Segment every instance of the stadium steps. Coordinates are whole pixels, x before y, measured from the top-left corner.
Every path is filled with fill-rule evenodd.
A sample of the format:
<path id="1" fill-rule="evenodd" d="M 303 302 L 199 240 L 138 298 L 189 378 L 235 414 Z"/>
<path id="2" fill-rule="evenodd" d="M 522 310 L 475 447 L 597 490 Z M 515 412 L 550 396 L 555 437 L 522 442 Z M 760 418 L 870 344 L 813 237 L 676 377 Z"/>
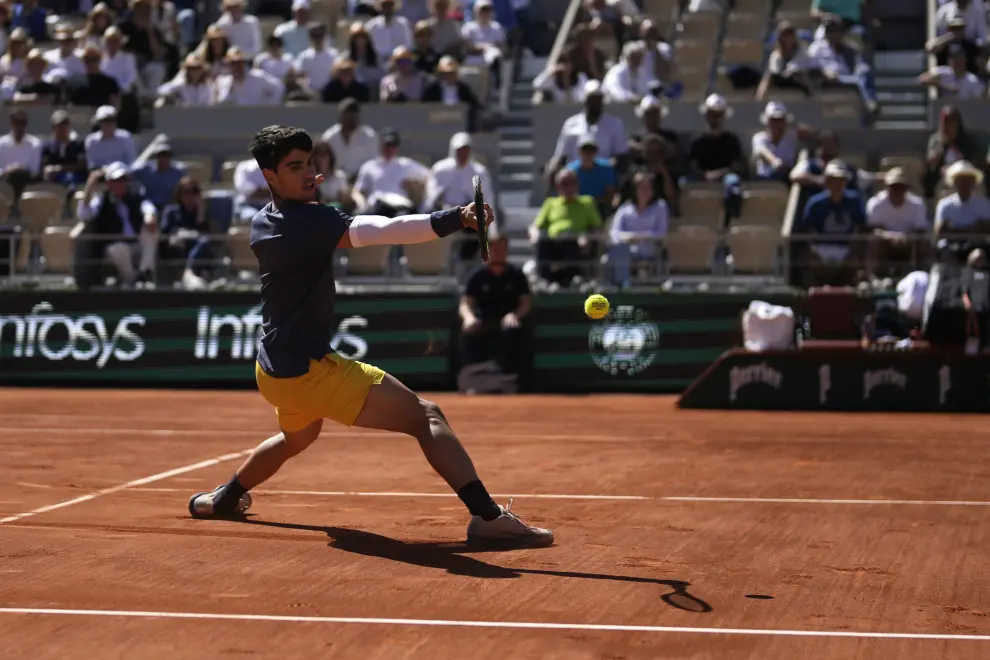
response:
<path id="1" fill-rule="evenodd" d="M 529 243 L 516 241 L 516 237 L 523 237 L 538 211 L 529 205 L 529 193 L 537 167 L 533 154 L 532 98 L 533 94 L 532 79 L 546 66 L 547 58 L 538 58 L 527 53 L 520 64 L 518 75 L 510 90 L 507 111 L 501 114 L 496 130 L 499 146 L 499 161 L 492 168 L 500 194 L 501 215 L 500 230 L 512 238 L 510 242 L 510 260 L 523 261 L 530 254 Z"/>
<path id="2" fill-rule="evenodd" d="M 873 61 L 879 111 L 874 128 L 882 130 L 911 129 L 923 129 L 927 126 L 928 112 L 928 100 L 924 89 L 920 87 L 916 81 L 917 77 L 926 70 L 926 59 L 924 53 L 918 50 L 892 51 L 874 52 Z"/>

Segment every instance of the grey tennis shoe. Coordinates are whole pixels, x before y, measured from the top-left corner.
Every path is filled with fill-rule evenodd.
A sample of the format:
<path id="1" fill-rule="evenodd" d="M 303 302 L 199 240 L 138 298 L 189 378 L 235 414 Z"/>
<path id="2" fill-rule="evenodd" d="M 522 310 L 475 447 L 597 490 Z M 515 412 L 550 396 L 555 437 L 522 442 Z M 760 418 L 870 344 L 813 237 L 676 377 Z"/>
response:
<path id="1" fill-rule="evenodd" d="M 554 544 L 554 536 L 552 531 L 538 527 L 526 524 L 511 512 L 512 500 L 505 507 L 499 506 L 502 514 L 497 518 L 488 522 L 478 516 L 473 516 L 467 528 L 467 539 L 469 544 L 504 547 L 504 546 L 523 547 L 548 547 Z"/>
<path id="2" fill-rule="evenodd" d="M 208 492 L 198 493 L 192 496 L 189 502 L 189 511 L 191 516 L 195 518 L 227 518 L 240 516 L 247 512 L 253 502 L 250 493 L 244 493 L 241 497 L 233 511 L 219 513 L 214 510 L 214 500 L 217 496 L 224 486 L 221 485 L 212 491 Z"/>

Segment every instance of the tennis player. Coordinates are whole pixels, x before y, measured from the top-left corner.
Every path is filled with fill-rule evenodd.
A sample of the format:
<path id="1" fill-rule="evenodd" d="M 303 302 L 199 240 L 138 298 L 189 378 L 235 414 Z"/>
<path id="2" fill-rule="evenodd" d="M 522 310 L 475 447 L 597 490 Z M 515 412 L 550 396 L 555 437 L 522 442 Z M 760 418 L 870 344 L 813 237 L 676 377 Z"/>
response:
<path id="1" fill-rule="evenodd" d="M 367 215 L 352 217 L 316 201 L 320 179 L 313 166 L 311 137 L 302 129 L 274 124 L 256 134 L 250 147 L 271 191 L 272 200 L 253 217 L 250 240 L 260 268 L 263 330 L 256 366 L 256 380 L 263 398 L 275 407 L 280 433 L 260 443 L 229 482 L 212 491 L 192 495 L 188 511 L 195 518 L 228 518 L 242 516 L 253 503 L 249 492 L 273 476 L 287 460 L 301 453 L 318 438 L 325 418 L 344 425 L 402 433 L 416 438 L 428 462 L 464 503 L 471 516 L 466 532 L 469 543 L 550 546 L 553 542 L 553 532 L 527 524 L 491 497 L 438 405 L 419 397 L 398 380 L 375 366 L 343 358 L 328 347 L 335 330 L 333 306 L 336 291 L 333 270 L 333 251 L 373 245 L 417 244 L 448 236 L 479 222 L 474 205 L 425 214 L 389 218 Z M 492 209 L 485 204 L 483 223 L 495 220 Z"/>

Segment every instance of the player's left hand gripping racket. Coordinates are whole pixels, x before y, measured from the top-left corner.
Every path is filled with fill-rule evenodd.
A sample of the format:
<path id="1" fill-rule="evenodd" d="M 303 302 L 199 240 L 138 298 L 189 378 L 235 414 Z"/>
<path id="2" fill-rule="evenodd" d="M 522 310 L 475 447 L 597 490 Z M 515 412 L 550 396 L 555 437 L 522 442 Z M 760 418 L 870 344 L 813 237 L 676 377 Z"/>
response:
<path id="1" fill-rule="evenodd" d="M 483 261 L 487 262 L 489 258 L 488 231 L 487 226 L 487 214 L 483 194 L 481 177 L 477 175 L 473 177 L 474 199 L 476 215 L 478 238 L 481 251 L 481 256 Z"/>

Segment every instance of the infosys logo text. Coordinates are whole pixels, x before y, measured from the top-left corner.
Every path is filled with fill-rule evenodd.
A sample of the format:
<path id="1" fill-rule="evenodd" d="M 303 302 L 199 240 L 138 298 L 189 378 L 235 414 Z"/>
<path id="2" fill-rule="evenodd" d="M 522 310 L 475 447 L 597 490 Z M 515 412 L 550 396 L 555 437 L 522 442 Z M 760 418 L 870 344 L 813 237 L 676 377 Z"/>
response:
<path id="1" fill-rule="evenodd" d="M 95 314 L 89 314 L 73 317 L 55 312 L 52 303 L 42 302 L 33 307 L 28 315 L 0 315 L 0 341 L 14 340 L 11 357 L 21 359 L 40 357 L 52 361 L 59 361 L 69 359 L 85 362 L 95 361 L 97 368 L 103 368 L 112 358 L 124 362 L 131 362 L 141 357 L 145 349 L 145 343 L 133 328 L 146 325 L 146 319 L 141 315 L 133 314 L 122 317 L 111 333 L 103 317 Z"/>
<path id="2" fill-rule="evenodd" d="M 220 354 L 220 341 L 222 336 L 228 333 L 231 338 L 230 349 L 230 358 L 238 360 L 255 360 L 263 335 L 263 322 L 260 305 L 251 308 L 244 314 L 239 316 L 232 314 L 214 314 L 209 306 L 201 306 L 197 318 L 197 329 L 194 347 L 194 355 L 196 359 L 217 359 Z M 341 319 L 337 331 L 329 346 L 345 359 L 359 360 L 368 354 L 368 345 L 366 341 L 351 330 L 368 327 L 367 318 L 355 315 Z"/>

